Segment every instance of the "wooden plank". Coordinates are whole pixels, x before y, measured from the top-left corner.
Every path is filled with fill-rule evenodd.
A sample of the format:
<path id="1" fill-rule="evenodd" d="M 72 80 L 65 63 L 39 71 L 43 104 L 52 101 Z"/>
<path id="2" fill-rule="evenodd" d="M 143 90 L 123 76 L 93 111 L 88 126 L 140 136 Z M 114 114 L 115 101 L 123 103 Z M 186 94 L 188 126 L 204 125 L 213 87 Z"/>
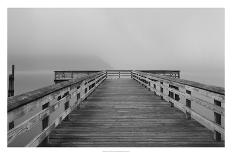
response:
<path id="1" fill-rule="evenodd" d="M 49 136 L 49 143 L 45 146 L 68 146 L 72 147 L 77 146 L 100 146 L 104 147 L 128 146 L 132 147 L 145 146 L 196 146 L 224 146 L 224 142 L 215 142 L 213 139 L 213 133 L 209 130 L 194 120 L 189 120 L 185 119 L 185 114 L 176 108 L 171 108 L 168 103 L 156 96 L 151 92 L 142 87 L 135 81 L 131 79 L 121 79 L 115 80 L 107 79 L 104 83 L 95 90 L 81 105 L 80 110 L 74 110 L 70 115 L 70 119 L 62 122 L 58 127 L 53 130 Z"/>

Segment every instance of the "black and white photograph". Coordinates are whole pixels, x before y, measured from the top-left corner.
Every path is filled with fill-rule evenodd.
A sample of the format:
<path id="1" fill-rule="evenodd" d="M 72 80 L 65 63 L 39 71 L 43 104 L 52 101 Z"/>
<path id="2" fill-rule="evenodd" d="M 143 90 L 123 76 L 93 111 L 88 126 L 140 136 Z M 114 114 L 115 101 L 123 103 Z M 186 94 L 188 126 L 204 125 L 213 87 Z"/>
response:
<path id="1" fill-rule="evenodd" d="M 225 95 L 226 77 L 226 29 L 226 9 L 220 6 L 216 7 L 77 7 L 41 7 L 24 7 L 6 7 L 5 11 L 7 23 L 6 40 L 6 73 L 4 77 L 7 88 L 3 90 L 7 95 L 5 102 L 6 107 L 5 112 L 6 138 L 4 142 L 7 148 L 37 147 L 39 149 L 60 148 L 89 149 L 94 148 L 101 149 L 102 153 L 112 152 L 118 154 L 133 152 L 133 148 L 138 149 L 158 148 L 162 149 L 171 148 L 218 148 L 225 149 L 227 141 L 225 131 L 229 130 L 230 124 L 226 123 L 225 108 L 230 103 Z"/>

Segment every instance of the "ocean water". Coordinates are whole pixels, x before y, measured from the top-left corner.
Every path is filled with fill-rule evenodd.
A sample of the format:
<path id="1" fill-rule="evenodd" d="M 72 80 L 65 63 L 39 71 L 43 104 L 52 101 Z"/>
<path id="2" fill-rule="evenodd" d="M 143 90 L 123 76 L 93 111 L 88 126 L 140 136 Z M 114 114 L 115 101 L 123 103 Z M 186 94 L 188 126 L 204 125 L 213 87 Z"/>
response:
<path id="1" fill-rule="evenodd" d="M 27 92 L 35 90 L 46 86 L 54 84 L 53 79 L 54 81 L 54 72 L 52 71 L 32 71 L 34 72 L 21 71 L 17 72 L 16 70 L 15 75 L 15 86 L 14 84 L 15 88 L 15 95 L 18 95 Z"/>
<path id="2" fill-rule="evenodd" d="M 29 72 L 25 71 L 16 71 L 15 74 L 15 95 L 17 95 L 34 90 L 50 85 L 54 84 L 53 79 L 54 81 L 54 72 L 52 71 L 33 71 Z M 197 72 L 190 71 L 192 72 L 185 71 L 181 71 L 181 78 L 184 79 L 202 83 L 217 86 L 224 87 L 224 74 L 223 72 L 215 74 L 215 72 Z"/>
<path id="3" fill-rule="evenodd" d="M 224 71 L 181 71 L 180 75 L 182 80 L 183 79 L 184 79 L 192 81 L 199 82 L 204 84 L 216 86 L 223 87 L 225 88 L 225 75 Z"/>

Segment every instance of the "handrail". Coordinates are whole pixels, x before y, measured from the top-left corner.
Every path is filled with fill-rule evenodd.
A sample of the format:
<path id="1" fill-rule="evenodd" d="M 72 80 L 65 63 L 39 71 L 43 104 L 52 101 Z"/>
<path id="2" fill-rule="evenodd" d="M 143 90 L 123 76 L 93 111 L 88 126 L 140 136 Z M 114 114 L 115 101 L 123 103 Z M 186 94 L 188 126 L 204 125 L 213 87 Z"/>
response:
<path id="1" fill-rule="evenodd" d="M 139 71 L 149 73 L 162 75 L 178 78 L 180 78 L 180 71 L 178 70 L 136 70 Z"/>
<path id="2" fill-rule="evenodd" d="M 55 75 L 54 82 L 57 83 L 69 80 L 75 78 L 80 77 L 84 75 L 88 75 L 91 73 L 99 72 L 96 70 L 61 70 L 59 71 L 54 71 Z M 109 78 L 126 78 L 131 77 L 131 74 L 132 70 L 124 69 L 108 69 L 110 70 L 105 70 Z M 149 73 L 165 75 L 176 78 L 180 78 L 180 71 L 178 70 L 140 70 L 140 71 Z"/>
<path id="3" fill-rule="evenodd" d="M 84 77 L 71 80 L 63 82 L 26 93 L 12 97 L 8 98 L 8 146 L 35 146 L 39 145 L 60 122 L 74 109 L 79 106 L 81 102 L 93 92 L 96 88 L 99 85 L 105 80 L 106 76 L 106 72 L 97 72 Z M 20 142 L 22 137 L 27 137 L 25 142 Z M 26 132 L 30 132 L 32 134 L 26 134 Z M 33 132 L 33 137 L 28 135 L 32 135 Z"/>
<path id="4" fill-rule="evenodd" d="M 72 79 L 68 81 L 65 81 L 61 83 L 55 84 L 45 87 L 29 92 L 25 93 L 15 96 L 9 97 L 8 99 L 8 103 L 7 110 L 8 112 L 14 109 L 24 105 L 35 100 L 53 92 L 57 91 L 64 88 L 74 84 L 77 84 L 81 82 L 86 79 L 93 77 L 102 73 L 103 72 L 97 72 L 99 73 L 94 73 L 90 75 L 87 75 L 83 77 L 75 79 Z"/>
<path id="5" fill-rule="evenodd" d="M 224 116 L 225 118 L 224 112 L 225 92 L 224 88 L 220 87 L 206 85 L 201 83 L 165 76 L 148 73 L 137 71 L 132 71 L 132 78 L 140 83 L 146 87 L 151 91 L 152 91 L 166 101 L 170 102 L 171 107 L 175 106 L 186 114 L 186 118 L 188 119 L 192 118 L 196 120 L 203 125 L 209 129 L 213 131 L 215 140 L 224 140 Z"/>
<path id="6" fill-rule="evenodd" d="M 157 77 L 164 80 L 167 80 L 175 82 L 182 84 L 191 86 L 197 88 L 203 89 L 208 91 L 213 92 L 220 94 L 225 95 L 225 89 L 222 87 L 215 86 L 203 84 L 201 83 L 188 80 L 181 79 L 177 78 L 173 78 L 168 76 L 160 75 L 150 73 L 138 72 L 142 75 L 148 76 L 152 76 Z"/>
<path id="7" fill-rule="evenodd" d="M 82 76 L 82 77 L 93 73 L 101 72 L 102 71 L 92 70 L 86 70 L 70 71 L 65 70 L 63 71 L 54 71 L 55 75 L 54 78 L 55 76 L 54 81 L 55 83 L 69 80 L 79 78 Z"/>
<path id="8" fill-rule="evenodd" d="M 133 70 L 106 70 L 107 79 L 108 78 L 131 78 L 132 73 L 130 72 Z"/>

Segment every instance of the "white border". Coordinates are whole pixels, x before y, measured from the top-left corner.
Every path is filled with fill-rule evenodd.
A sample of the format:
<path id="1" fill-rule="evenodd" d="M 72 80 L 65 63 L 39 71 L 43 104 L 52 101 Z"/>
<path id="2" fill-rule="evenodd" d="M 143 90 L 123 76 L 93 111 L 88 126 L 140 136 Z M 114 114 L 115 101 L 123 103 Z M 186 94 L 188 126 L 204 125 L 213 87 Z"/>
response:
<path id="1" fill-rule="evenodd" d="M 45 0 L 41 1 L 37 0 L 5 0 L 0 3 L 1 10 L 0 15 L 1 15 L 0 34 L 1 42 L 0 46 L 1 50 L 0 54 L 1 80 L 1 91 L 0 95 L 1 103 L 1 118 L 2 125 L 0 133 L 1 137 L 0 146 L 1 154 L 16 154 L 20 153 L 27 154 L 39 154 L 44 153 L 49 154 L 63 154 L 67 153 L 78 154 L 103 154 L 107 153 L 112 154 L 195 154 L 218 154 L 223 154 L 227 153 L 232 152 L 232 130 L 231 126 L 232 120 L 231 121 L 232 107 L 232 90 L 231 62 L 232 56 L 231 51 L 231 27 L 232 29 L 231 21 L 232 17 L 231 13 L 231 3 L 227 0 L 216 0 L 212 1 L 208 0 L 178 0 L 130 0 L 56 0 Z M 90 8 L 225 8 L 225 59 L 226 65 L 225 70 L 226 78 L 225 82 L 226 88 L 226 110 L 225 114 L 226 118 L 226 124 L 225 128 L 226 132 L 225 136 L 226 138 L 226 148 L 156 148 L 73 148 L 69 149 L 65 148 L 58 148 L 54 150 L 53 148 L 7 148 L 7 131 L 6 122 L 7 112 L 6 114 L 7 104 L 7 8 L 16 8 L 14 7 L 21 8 Z M 115 152 L 109 152 L 111 151 L 117 151 Z"/>

